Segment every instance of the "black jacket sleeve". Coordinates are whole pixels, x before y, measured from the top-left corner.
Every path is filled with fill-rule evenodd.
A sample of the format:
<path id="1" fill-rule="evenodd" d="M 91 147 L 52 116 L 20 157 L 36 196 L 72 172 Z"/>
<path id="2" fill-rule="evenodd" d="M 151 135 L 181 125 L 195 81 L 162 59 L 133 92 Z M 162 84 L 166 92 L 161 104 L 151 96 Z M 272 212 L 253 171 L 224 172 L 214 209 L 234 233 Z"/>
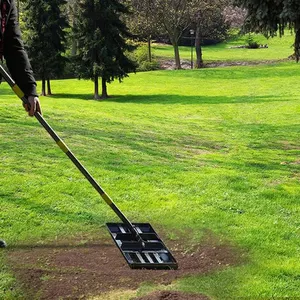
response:
<path id="1" fill-rule="evenodd" d="M 6 61 L 7 66 L 13 78 L 17 84 L 23 91 L 27 96 L 34 95 L 32 96 L 37 96 L 36 88 L 36 84 L 31 66 L 26 52 L 24 46 L 22 39 L 17 17 L 17 11 L 16 7 L 15 0 L 11 0 L 10 14 L 9 14 L 3 40 L 4 42 L 4 57 Z"/>

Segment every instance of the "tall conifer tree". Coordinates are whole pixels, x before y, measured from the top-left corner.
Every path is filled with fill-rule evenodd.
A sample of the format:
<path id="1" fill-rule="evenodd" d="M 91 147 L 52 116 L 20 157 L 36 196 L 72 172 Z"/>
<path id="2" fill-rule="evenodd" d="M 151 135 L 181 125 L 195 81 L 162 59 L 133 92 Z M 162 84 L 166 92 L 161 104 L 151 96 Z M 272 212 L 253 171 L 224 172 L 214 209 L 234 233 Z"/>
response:
<path id="1" fill-rule="evenodd" d="M 273 36 L 277 34 L 283 35 L 286 28 L 293 29 L 295 33 L 294 52 L 296 60 L 299 61 L 300 57 L 300 0 L 267 0 L 269 1 L 261 0 L 235 0 L 235 4 L 247 9 L 247 16 L 245 21 L 245 25 L 246 29 L 254 31 L 259 31 L 263 33 L 268 36 Z"/>
<path id="2" fill-rule="evenodd" d="M 66 0 L 26 0 L 26 4 L 24 8 L 24 20 L 27 32 L 25 38 L 26 38 L 25 43 L 28 48 L 28 52 L 34 72 L 38 78 L 42 79 L 42 95 L 51 94 L 50 80 L 62 74 L 66 60 L 64 56 L 62 55 L 65 51 L 64 43 L 66 34 L 64 30 L 68 27 L 66 16 L 62 12 L 66 3 Z M 46 82 L 47 84 L 47 94 L 46 91 Z"/>
<path id="3" fill-rule="evenodd" d="M 117 0 L 83 0 L 79 10 L 76 35 L 78 40 L 78 52 L 76 64 L 76 70 L 79 77 L 94 80 L 94 99 L 104 99 L 108 97 L 107 88 L 107 84 L 116 79 L 120 81 L 127 76 L 129 72 L 134 72 L 136 68 L 135 64 L 126 55 L 126 51 L 132 51 L 134 48 L 127 43 L 127 39 L 132 37 L 121 17 L 125 14 L 129 13 L 128 8 L 123 4 Z M 102 92 L 101 96 L 99 95 L 98 78 L 102 77 Z"/>

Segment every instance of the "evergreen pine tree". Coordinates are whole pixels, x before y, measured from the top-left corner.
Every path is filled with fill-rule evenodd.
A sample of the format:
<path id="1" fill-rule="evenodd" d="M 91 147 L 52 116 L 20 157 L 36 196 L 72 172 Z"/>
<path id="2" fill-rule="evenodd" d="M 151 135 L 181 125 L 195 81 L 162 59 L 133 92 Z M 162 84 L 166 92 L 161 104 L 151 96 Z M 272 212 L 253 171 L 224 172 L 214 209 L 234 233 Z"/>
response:
<path id="1" fill-rule="evenodd" d="M 26 4 L 24 8 L 24 21 L 26 29 L 25 43 L 28 48 L 28 52 L 34 72 L 38 78 L 42 79 L 42 95 L 46 95 L 46 82 L 47 84 L 47 95 L 51 94 L 50 79 L 56 78 L 62 74 L 67 59 L 62 55 L 65 51 L 64 43 L 66 34 L 64 30 L 68 25 L 66 18 L 62 13 L 66 0 L 26 0 Z"/>
<path id="2" fill-rule="evenodd" d="M 126 41 L 132 36 L 129 32 L 127 27 L 121 18 L 125 14 L 129 13 L 128 8 L 117 0 L 83 0 L 79 10 L 76 35 L 78 40 L 78 53 L 76 63 L 76 71 L 79 77 L 94 80 L 94 99 L 104 99 L 108 97 L 107 90 L 107 84 L 116 79 L 120 81 L 127 76 L 129 72 L 135 72 L 136 66 L 133 61 L 126 56 L 126 52 L 134 50 Z M 102 93 L 99 97 L 98 78 L 102 77 Z"/>
<path id="3" fill-rule="evenodd" d="M 294 30 L 295 34 L 294 51 L 295 57 L 298 62 L 300 58 L 300 0 L 270 0 L 266 1 L 260 0 L 235 0 L 235 4 L 247 9 L 247 16 L 245 22 L 245 28 L 249 30 L 255 31 L 259 31 L 263 33 L 267 36 L 275 36 L 278 32 L 280 36 L 284 34 L 284 31 L 287 27 Z"/>

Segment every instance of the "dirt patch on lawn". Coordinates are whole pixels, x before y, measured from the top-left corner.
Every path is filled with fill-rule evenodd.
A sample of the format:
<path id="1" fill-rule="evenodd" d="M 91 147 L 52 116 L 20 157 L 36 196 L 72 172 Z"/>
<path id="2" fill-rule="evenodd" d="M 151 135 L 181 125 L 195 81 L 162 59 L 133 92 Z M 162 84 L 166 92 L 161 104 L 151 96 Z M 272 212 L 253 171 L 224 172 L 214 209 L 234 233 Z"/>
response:
<path id="1" fill-rule="evenodd" d="M 135 300 L 208 300 L 209 298 L 205 296 L 197 294 L 184 293 L 175 291 L 176 292 L 170 291 L 159 291 L 150 294 L 146 296 L 142 297 L 135 298 Z"/>
<path id="2" fill-rule="evenodd" d="M 235 247 L 224 245 L 217 245 L 208 240 L 204 245 L 190 247 L 189 252 L 183 249 L 184 241 L 178 241 L 174 242 L 163 239 L 176 258 L 179 265 L 179 270 L 134 270 L 130 269 L 117 247 L 109 240 L 98 242 L 89 242 L 83 245 L 78 245 L 78 242 L 58 243 L 34 247 L 30 246 L 21 246 L 8 249 L 7 260 L 17 279 L 23 286 L 29 299 L 84 299 L 89 296 L 110 292 L 118 289 L 135 290 L 144 282 L 150 282 L 156 284 L 169 284 L 173 281 L 184 276 L 196 274 L 203 274 L 241 262 L 241 256 Z M 172 294 L 172 292 L 158 292 L 148 296 L 157 298 L 141 298 L 145 299 L 206 299 L 204 298 L 181 298 L 177 292 L 168 298 L 166 293 Z"/>
<path id="3" fill-rule="evenodd" d="M 217 68 L 221 67 L 242 66 L 252 66 L 270 64 L 289 61 L 288 57 L 287 59 L 269 60 L 247 61 L 218 61 L 206 62 L 203 64 L 203 68 Z M 175 60 L 173 59 L 161 59 L 159 63 L 160 65 L 160 69 L 167 70 L 175 70 L 176 68 Z M 187 60 L 181 60 L 181 68 L 184 69 L 191 69 L 191 62 Z"/>

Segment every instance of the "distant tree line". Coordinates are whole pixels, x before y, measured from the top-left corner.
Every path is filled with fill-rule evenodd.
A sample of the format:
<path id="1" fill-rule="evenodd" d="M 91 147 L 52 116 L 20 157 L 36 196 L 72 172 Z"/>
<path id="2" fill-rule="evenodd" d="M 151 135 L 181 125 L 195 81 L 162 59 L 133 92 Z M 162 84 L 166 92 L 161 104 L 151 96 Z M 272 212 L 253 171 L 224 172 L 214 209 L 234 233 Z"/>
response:
<path id="1" fill-rule="evenodd" d="M 126 0 L 132 9 L 132 15 L 128 17 L 127 21 L 131 31 L 137 35 L 141 39 L 147 40 L 149 52 L 149 59 L 151 59 L 150 43 L 152 39 L 156 39 L 161 36 L 167 36 L 174 48 L 174 53 L 176 68 L 181 69 L 179 48 L 180 42 L 184 34 L 195 42 L 197 57 L 196 67 L 199 68 L 203 65 L 201 46 L 202 42 L 206 39 L 220 41 L 225 39 L 229 25 L 225 22 L 224 8 L 230 4 L 230 0 Z"/>
<path id="2" fill-rule="evenodd" d="M 151 42 L 165 37 L 173 46 L 176 69 L 181 69 L 179 46 L 183 41 L 194 44 L 196 51 L 196 68 L 201 68 L 203 64 L 202 53 L 202 45 L 206 39 L 218 41 L 226 39 L 229 27 L 235 27 L 240 28 L 245 21 L 244 29 L 253 32 L 261 32 L 268 36 L 273 36 L 278 32 L 281 36 L 287 27 L 295 31 L 295 57 L 299 61 L 300 53 L 300 7 L 299 0 L 271 0 L 267 1 L 257 0 L 16 0 L 20 12 L 19 17 L 25 42 L 36 76 L 42 80 L 42 95 L 51 94 L 51 79 L 58 78 L 67 74 L 81 78 L 94 80 L 94 99 L 108 98 L 107 84 L 116 79 L 120 81 L 130 73 L 136 71 L 137 63 L 130 54 L 134 49 L 134 40 L 147 42 L 147 58 L 150 63 L 152 59 Z M 99 78 L 101 78 L 101 94 L 99 90 Z"/>

